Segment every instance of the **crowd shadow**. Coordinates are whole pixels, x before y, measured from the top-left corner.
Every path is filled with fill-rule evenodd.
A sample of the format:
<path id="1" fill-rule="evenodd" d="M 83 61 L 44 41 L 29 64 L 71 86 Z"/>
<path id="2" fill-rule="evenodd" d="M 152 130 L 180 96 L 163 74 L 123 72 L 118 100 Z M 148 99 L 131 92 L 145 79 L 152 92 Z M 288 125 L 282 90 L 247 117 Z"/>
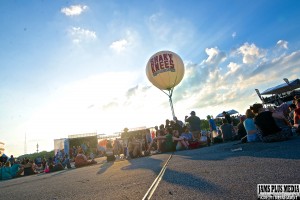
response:
<path id="1" fill-rule="evenodd" d="M 261 158 L 272 158 L 296 160 L 300 160 L 300 137 L 294 137 L 289 140 L 280 142 L 268 143 L 257 142 L 255 143 L 245 143 L 243 144 L 238 141 L 227 142 L 197 149 L 174 152 L 173 156 L 180 156 L 184 159 L 191 160 L 216 161 L 245 156 Z M 202 192 L 202 193 L 213 194 L 217 192 L 222 195 L 228 192 L 222 187 L 205 179 L 199 175 L 187 172 L 169 168 L 168 166 L 162 179 L 162 180 L 168 183 L 178 185 Z M 159 174 L 164 164 L 172 153 L 166 153 L 164 154 L 154 155 L 140 158 L 127 160 L 128 164 L 129 165 L 119 168 L 124 171 L 140 169 L 153 171 L 157 175 Z M 115 162 L 106 162 L 101 165 L 97 174 L 101 174 L 108 170 Z"/>
<path id="2" fill-rule="evenodd" d="M 108 168 L 109 168 L 113 165 L 115 161 L 110 161 L 112 162 L 105 162 L 100 165 L 100 169 L 98 170 L 97 174 L 101 174 L 108 170 Z"/>
<path id="3" fill-rule="evenodd" d="M 165 173 L 162 178 L 162 180 L 172 184 L 180 185 L 180 186 L 192 188 L 193 190 L 197 190 L 204 193 L 213 193 L 216 191 L 221 194 L 222 193 L 226 194 L 226 191 L 217 185 L 191 173 L 174 170 L 167 167 Z M 164 164 L 171 154 L 161 154 L 159 155 L 151 156 L 142 158 L 129 160 L 129 165 L 121 168 L 121 170 L 134 170 L 139 169 L 150 170 L 154 172 L 157 176 L 159 174 Z M 172 159 L 169 161 L 172 162 Z M 164 157 L 161 155 L 165 155 Z"/>
<path id="4" fill-rule="evenodd" d="M 167 169 L 163 177 L 163 180 L 169 183 L 190 188 L 191 188 L 202 193 L 209 194 L 215 194 L 217 191 L 218 195 L 224 195 L 229 192 L 227 191 L 218 185 L 207 180 L 199 176 L 190 173 L 174 170 L 167 168 Z"/>
<path id="5" fill-rule="evenodd" d="M 262 158 L 273 158 L 293 160 L 300 160 L 300 136 L 293 136 L 290 140 L 278 142 L 268 143 L 259 142 L 249 143 L 243 143 L 243 144 L 238 141 L 234 141 L 225 143 L 217 144 L 211 146 L 193 150 L 183 151 L 176 152 L 176 155 L 184 156 L 185 159 L 198 160 L 223 160 L 236 157 L 244 156 Z"/>
<path id="6" fill-rule="evenodd" d="M 217 144 L 210 146 L 192 150 L 178 151 L 173 154 L 177 156 L 182 156 L 183 159 L 192 160 L 207 160 L 211 161 L 218 160 L 225 160 L 231 158 L 246 156 L 250 157 L 265 158 L 272 158 L 296 160 L 300 160 L 300 137 L 296 136 L 286 141 L 270 143 L 254 142 L 256 143 L 241 143 L 238 141 L 234 141 L 225 143 Z M 216 191 L 221 194 L 228 192 L 216 184 L 210 182 L 199 176 L 190 173 L 167 168 L 162 180 L 170 183 L 179 185 L 203 192 L 204 193 L 215 193 Z M 130 160 L 129 161 L 129 165 L 121 168 L 121 170 L 128 170 L 143 169 L 152 171 L 158 175 L 162 167 L 162 165 L 167 159 L 158 158 L 158 154 L 154 156 Z M 160 154 L 163 155 L 170 155 L 168 154 Z M 184 176 L 184 181 L 182 180 Z"/>

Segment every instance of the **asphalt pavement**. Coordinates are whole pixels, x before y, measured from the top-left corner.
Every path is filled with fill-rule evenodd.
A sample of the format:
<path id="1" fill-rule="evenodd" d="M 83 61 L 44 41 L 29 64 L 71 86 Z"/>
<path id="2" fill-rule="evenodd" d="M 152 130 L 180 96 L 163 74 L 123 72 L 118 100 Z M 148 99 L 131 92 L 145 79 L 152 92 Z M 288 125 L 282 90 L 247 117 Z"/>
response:
<path id="1" fill-rule="evenodd" d="M 300 184 L 300 178 L 299 170 L 300 166 L 300 136 L 294 136 L 291 140 L 274 143 L 255 143 L 237 144 L 237 141 L 215 145 L 198 149 L 182 151 L 171 153 L 154 155 L 137 159 L 125 160 L 120 159 L 114 162 L 107 163 L 104 158 L 97 158 L 98 163 L 91 166 L 75 169 L 67 170 L 46 174 L 41 174 L 4 181 L 0 181 L 0 189 L 1 199 L 94 199 L 143 199 L 153 182 L 160 173 L 167 160 L 172 156 L 167 164 L 163 175 L 152 195 L 150 199 L 257 199 L 257 184 Z"/>

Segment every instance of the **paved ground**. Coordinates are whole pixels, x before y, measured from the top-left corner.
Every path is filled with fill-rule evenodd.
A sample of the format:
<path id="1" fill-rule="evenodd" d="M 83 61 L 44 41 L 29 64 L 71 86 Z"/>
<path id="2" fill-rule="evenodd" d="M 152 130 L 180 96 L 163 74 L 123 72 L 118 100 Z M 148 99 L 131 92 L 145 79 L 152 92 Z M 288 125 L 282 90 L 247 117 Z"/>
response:
<path id="1" fill-rule="evenodd" d="M 284 142 L 265 144 L 267 143 L 244 144 L 236 145 L 236 142 L 220 144 L 194 150 L 183 151 L 174 153 L 168 164 L 162 180 L 153 194 L 152 199 L 257 199 L 257 184 L 268 183 L 300 183 L 300 175 L 299 171 L 300 163 L 300 137 L 294 137 L 293 139 Z M 150 186 L 171 154 L 160 154 L 142 158 L 129 160 L 122 160 L 111 163 L 106 163 L 103 158 L 98 159 L 98 164 L 92 166 L 76 169 L 66 170 L 54 173 L 46 174 L 42 174 L 5 181 L 0 182 L 1 199 L 110 199 L 142 199 Z"/>

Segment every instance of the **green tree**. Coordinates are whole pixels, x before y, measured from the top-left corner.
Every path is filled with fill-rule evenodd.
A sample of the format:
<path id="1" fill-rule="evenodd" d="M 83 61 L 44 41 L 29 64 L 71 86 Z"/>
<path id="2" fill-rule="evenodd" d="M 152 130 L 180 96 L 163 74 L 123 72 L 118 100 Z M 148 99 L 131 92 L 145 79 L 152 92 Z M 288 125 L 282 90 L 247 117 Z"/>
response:
<path id="1" fill-rule="evenodd" d="M 203 119 L 201 121 L 200 127 L 201 125 L 201 130 L 209 130 L 209 124 L 207 120 Z"/>
<path id="2" fill-rule="evenodd" d="M 27 158 L 33 160 L 38 157 L 42 157 L 41 158 L 45 157 L 46 159 L 50 157 L 53 157 L 54 155 L 54 150 L 48 152 L 47 151 L 43 151 L 38 153 L 27 154 L 19 156 L 18 159 L 20 160 L 24 158 Z"/>

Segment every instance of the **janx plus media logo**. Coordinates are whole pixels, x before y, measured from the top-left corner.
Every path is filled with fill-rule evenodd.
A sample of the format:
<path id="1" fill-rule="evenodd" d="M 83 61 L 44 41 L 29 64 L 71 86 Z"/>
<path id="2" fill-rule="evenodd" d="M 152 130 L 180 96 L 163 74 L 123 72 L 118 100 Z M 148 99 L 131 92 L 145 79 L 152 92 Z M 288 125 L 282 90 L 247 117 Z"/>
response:
<path id="1" fill-rule="evenodd" d="M 258 199 L 300 199 L 300 184 L 258 184 L 257 187 L 257 191 Z"/>

